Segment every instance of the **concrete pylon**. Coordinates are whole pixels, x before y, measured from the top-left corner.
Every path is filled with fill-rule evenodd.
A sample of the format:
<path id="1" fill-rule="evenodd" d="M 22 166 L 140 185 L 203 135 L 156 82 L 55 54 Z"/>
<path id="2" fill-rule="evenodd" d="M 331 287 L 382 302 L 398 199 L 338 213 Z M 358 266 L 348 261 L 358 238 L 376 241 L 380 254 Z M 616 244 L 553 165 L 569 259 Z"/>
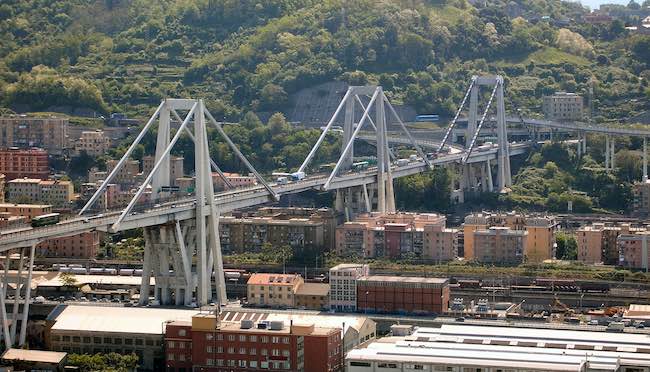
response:
<path id="1" fill-rule="evenodd" d="M 478 84 L 473 84 L 471 87 L 469 107 L 468 120 L 466 136 L 466 147 L 469 147 L 472 139 L 477 129 L 478 105 L 478 94 L 479 88 Z"/>

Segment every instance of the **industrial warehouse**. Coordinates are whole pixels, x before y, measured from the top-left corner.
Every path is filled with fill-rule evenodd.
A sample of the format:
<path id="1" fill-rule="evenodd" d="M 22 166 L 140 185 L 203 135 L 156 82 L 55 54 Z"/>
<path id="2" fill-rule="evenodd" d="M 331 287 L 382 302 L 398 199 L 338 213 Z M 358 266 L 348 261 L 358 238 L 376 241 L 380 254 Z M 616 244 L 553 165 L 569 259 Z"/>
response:
<path id="1" fill-rule="evenodd" d="M 558 371 L 593 372 L 650 372 L 650 337 L 646 334 L 620 334 L 601 332 L 530 328 L 459 325 L 444 325 L 440 328 L 415 328 L 408 326 L 394 326 L 392 336 L 380 339 L 363 348 L 354 349 L 346 355 L 347 372 L 396 371 L 500 372 L 535 372 Z"/>

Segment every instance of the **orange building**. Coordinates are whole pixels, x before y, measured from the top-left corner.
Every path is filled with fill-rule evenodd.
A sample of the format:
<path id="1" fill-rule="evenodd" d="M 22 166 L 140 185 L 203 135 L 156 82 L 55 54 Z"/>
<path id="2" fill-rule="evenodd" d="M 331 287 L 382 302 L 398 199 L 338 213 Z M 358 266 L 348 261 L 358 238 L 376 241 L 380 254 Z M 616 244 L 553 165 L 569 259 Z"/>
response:
<path id="1" fill-rule="evenodd" d="M 524 259 L 524 250 L 528 235 L 528 231 L 518 230 L 514 230 L 508 227 L 494 226 L 484 230 L 477 230 L 473 232 L 474 246 L 474 259 L 481 263 L 498 264 L 505 264 L 516 265 L 522 263 Z"/>
<path id="2" fill-rule="evenodd" d="M 553 216 L 541 215 L 524 215 L 513 212 L 503 213 L 496 213 L 485 212 L 481 213 L 474 213 L 466 216 L 463 227 L 464 235 L 464 257 L 469 260 L 476 258 L 474 238 L 475 240 L 474 232 L 481 230 L 489 230 L 490 227 L 506 227 L 516 231 L 526 231 L 527 235 L 524 243 L 522 260 L 528 262 L 541 262 L 547 259 L 552 259 L 554 255 L 555 234 L 558 228 L 557 222 Z"/>
<path id="3" fill-rule="evenodd" d="M 28 149 L 9 148 L 0 150 L 0 173 L 5 174 L 7 181 L 25 177 L 30 178 L 45 179 L 49 178 L 48 153 L 44 150 L 36 148 Z"/>
<path id="4" fill-rule="evenodd" d="M 649 252 L 650 238 L 650 231 L 643 231 L 630 234 L 620 234 L 617 238 L 617 244 L 619 248 L 619 265 L 625 267 L 635 269 L 643 269 L 647 272 L 650 267 L 650 256 Z"/>
<path id="5" fill-rule="evenodd" d="M 304 282 L 303 278 L 299 275 L 295 274 L 275 274 L 258 273 L 251 275 L 247 283 L 247 299 L 250 304 L 283 307 L 293 307 L 295 303 L 295 295 L 298 289 Z"/>
<path id="6" fill-rule="evenodd" d="M 42 215 L 52 213 L 52 205 L 30 204 L 22 204 L 2 203 L 0 206 L 0 213 L 7 213 L 13 216 L 25 216 L 29 219 L 27 222 L 31 221 L 31 218 Z"/>

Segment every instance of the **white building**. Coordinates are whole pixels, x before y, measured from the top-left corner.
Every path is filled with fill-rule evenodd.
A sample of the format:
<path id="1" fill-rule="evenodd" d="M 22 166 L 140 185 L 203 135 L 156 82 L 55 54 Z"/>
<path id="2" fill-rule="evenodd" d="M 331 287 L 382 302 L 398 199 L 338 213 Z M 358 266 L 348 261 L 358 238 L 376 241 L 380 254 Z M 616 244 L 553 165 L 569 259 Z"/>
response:
<path id="1" fill-rule="evenodd" d="M 650 372 L 650 337 L 646 334 L 615 333 L 588 331 L 461 325 L 444 325 L 440 328 L 418 328 L 410 335 L 384 338 L 372 343 L 365 348 L 354 349 L 346 355 L 346 372 L 396 371 L 404 372 L 427 371 L 474 372 L 536 372 L 559 371 L 592 372 Z"/>
<path id="2" fill-rule="evenodd" d="M 369 266 L 366 264 L 339 264 L 329 270 L 330 288 L 330 309 L 340 311 L 352 312 L 356 310 L 357 295 L 356 290 L 356 283 L 358 278 L 369 275 Z"/>
<path id="3" fill-rule="evenodd" d="M 543 112 L 546 118 L 550 120 L 583 120 L 583 98 L 575 93 L 557 92 L 555 94 L 543 97 Z"/>

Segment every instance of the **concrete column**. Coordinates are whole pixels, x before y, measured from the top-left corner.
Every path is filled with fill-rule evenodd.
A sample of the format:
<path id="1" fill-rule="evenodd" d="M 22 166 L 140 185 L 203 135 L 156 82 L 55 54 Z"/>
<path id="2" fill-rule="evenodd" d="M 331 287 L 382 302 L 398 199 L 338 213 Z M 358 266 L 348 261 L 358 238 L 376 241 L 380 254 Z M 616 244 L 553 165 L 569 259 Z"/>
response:
<path id="1" fill-rule="evenodd" d="M 643 157 L 642 155 L 643 163 L 643 172 L 642 181 L 645 182 L 648 180 L 648 169 L 647 148 L 647 138 L 643 136 Z"/>
<path id="2" fill-rule="evenodd" d="M 0 314 L 2 322 L 2 329 L 4 337 L 5 345 L 9 348 L 13 344 L 11 340 L 9 326 L 9 321 L 7 317 L 6 306 L 5 301 L 8 285 L 8 270 L 10 259 L 10 251 L 5 251 L 6 259 L 5 268 L 5 272 L 4 277 L 2 282 L 3 284 L 2 290 L 0 294 Z"/>
<path id="3" fill-rule="evenodd" d="M 585 131 L 583 134 L 583 147 L 582 145 L 583 154 L 587 154 L 587 134 Z"/>
<path id="4" fill-rule="evenodd" d="M 489 192 L 493 192 L 494 190 L 494 186 L 493 182 L 492 175 L 490 160 L 488 158 L 486 161 L 486 170 L 487 174 L 488 190 Z"/>
<path id="5" fill-rule="evenodd" d="M 155 158 L 154 164 L 163 157 L 163 155 L 170 142 L 170 115 L 171 111 L 169 106 L 165 101 L 165 103 L 160 111 L 156 145 Z M 157 172 L 152 179 L 151 186 L 152 184 L 151 200 L 155 200 L 161 197 L 167 197 L 169 193 L 160 191 L 161 186 L 170 186 L 170 156 L 166 156 L 163 161 Z"/>
<path id="6" fill-rule="evenodd" d="M 150 228 L 144 228 L 144 237 L 145 243 L 144 247 L 143 268 L 142 279 L 141 283 L 139 305 L 147 305 L 149 301 L 150 286 L 151 272 L 152 268 L 151 264 L 152 258 L 152 243 L 150 235 Z"/>
<path id="7" fill-rule="evenodd" d="M 609 142 L 609 143 L 612 147 L 612 148 L 609 153 L 609 154 L 611 157 L 610 161 L 609 159 L 609 163 L 611 166 L 613 171 L 616 167 L 616 166 L 614 163 L 614 159 L 616 154 L 616 150 L 614 146 L 615 142 L 616 142 L 613 136 L 612 138 Z"/>
<path id="8" fill-rule="evenodd" d="M 342 144 L 341 151 L 343 151 L 352 138 L 352 135 L 354 131 L 354 116 L 355 102 L 354 97 L 349 97 L 345 103 L 345 111 L 343 139 Z M 343 159 L 342 168 L 343 170 L 347 170 L 351 168 L 353 162 L 354 154 L 354 146 L 352 146 L 349 151 L 347 156 Z"/>
<path id="9" fill-rule="evenodd" d="M 19 341 L 18 346 L 22 346 L 25 344 L 28 319 L 30 302 L 31 302 L 31 287 L 35 250 L 36 244 L 31 245 L 30 253 L 28 271 L 28 275 L 26 283 L 26 288 L 25 292 L 23 310 L 21 322 L 21 328 Z"/>
<path id="10" fill-rule="evenodd" d="M 469 147 L 474 134 L 477 128 L 478 106 L 478 95 L 479 87 L 476 83 L 471 88 L 470 97 L 468 120 L 465 142 L 466 142 L 466 147 Z"/>
<path id="11" fill-rule="evenodd" d="M 501 192 L 505 191 L 512 185 L 510 163 L 509 148 L 509 144 L 507 136 L 507 127 L 505 110 L 503 78 L 498 75 L 496 82 L 498 85 L 496 94 L 497 114 L 497 118 L 498 142 L 499 146 L 497 154 L 498 172 L 499 177 L 498 178 L 499 188 Z"/>
<path id="12" fill-rule="evenodd" d="M 608 170 L 610 169 L 610 153 L 609 155 L 610 149 L 610 137 L 608 136 L 606 136 L 605 151 L 605 169 Z"/>
<path id="13" fill-rule="evenodd" d="M 20 292 L 22 281 L 22 271 L 24 263 L 24 248 L 19 248 L 20 254 L 18 269 L 17 272 L 16 282 L 16 286 L 14 298 L 13 315 L 13 320 L 10 331 L 11 335 L 11 340 L 16 341 L 16 337 L 18 318 Z"/>

